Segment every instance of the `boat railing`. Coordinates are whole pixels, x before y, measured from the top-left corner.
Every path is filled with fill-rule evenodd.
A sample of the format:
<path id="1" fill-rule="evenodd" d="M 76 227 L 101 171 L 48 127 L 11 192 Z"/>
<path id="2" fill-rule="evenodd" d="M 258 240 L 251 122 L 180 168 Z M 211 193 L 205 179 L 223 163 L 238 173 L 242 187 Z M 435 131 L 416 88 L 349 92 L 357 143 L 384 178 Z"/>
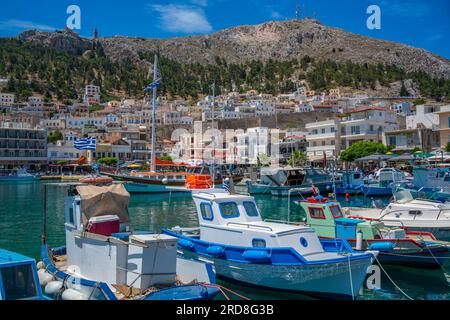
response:
<path id="1" fill-rule="evenodd" d="M 244 226 L 250 229 L 251 228 L 261 229 L 265 229 L 270 231 L 274 231 L 273 230 L 271 227 L 267 226 L 244 223 L 234 222 L 229 222 L 228 221 L 227 226 L 237 225 L 235 226 Z"/>
<path id="2" fill-rule="evenodd" d="M 264 219 L 264 222 L 279 223 L 291 225 L 304 225 L 305 223 L 306 222 L 297 221 L 299 222 L 283 220 L 273 219 Z"/>

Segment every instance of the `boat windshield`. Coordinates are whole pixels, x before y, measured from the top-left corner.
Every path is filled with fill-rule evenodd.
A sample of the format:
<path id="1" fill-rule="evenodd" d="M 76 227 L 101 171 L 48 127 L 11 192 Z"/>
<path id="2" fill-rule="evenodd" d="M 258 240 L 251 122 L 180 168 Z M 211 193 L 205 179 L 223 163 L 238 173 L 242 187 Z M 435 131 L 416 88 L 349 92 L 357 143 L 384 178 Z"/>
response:
<path id="1" fill-rule="evenodd" d="M 405 203 L 413 200 L 413 198 L 409 190 L 402 190 L 400 191 L 399 191 L 394 194 L 394 198 L 396 199 L 396 202 L 401 203 Z"/>
<path id="2" fill-rule="evenodd" d="M 4 267 L 0 268 L 0 274 L 2 281 L 5 296 L 4 299 L 6 300 L 10 300 L 27 299 L 37 297 L 38 293 L 35 279 L 31 264 L 23 264 L 19 265 Z"/>

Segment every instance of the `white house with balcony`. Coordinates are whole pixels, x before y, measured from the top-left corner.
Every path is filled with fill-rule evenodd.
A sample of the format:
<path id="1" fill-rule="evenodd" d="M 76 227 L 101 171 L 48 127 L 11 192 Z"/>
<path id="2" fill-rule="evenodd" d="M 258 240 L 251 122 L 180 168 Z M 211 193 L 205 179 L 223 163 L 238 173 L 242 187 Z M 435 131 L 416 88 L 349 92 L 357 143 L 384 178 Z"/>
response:
<path id="1" fill-rule="evenodd" d="M 339 120 L 335 119 L 330 120 L 320 121 L 305 124 L 305 127 L 308 132 L 306 138 L 308 145 L 306 149 L 306 153 L 310 161 L 321 160 L 325 154 L 329 159 L 339 155 L 341 143 L 340 142 L 340 125 Z"/>
<path id="2" fill-rule="evenodd" d="M 406 129 L 414 129 L 421 125 L 426 128 L 434 130 L 439 130 L 439 115 L 434 112 L 440 111 L 440 107 L 438 106 L 421 105 L 417 105 L 415 114 L 406 116 Z"/>
<path id="3" fill-rule="evenodd" d="M 394 111 L 379 107 L 362 107 L 350 112 L 349 116 L 342 119 L 340 132 L 341 144 L 343 148 L 347 148 L 354 143 L 360 141 L 382 142 L 382 132 L 398 130 L 399 128 L 397 121 L 396 113 Z"/>

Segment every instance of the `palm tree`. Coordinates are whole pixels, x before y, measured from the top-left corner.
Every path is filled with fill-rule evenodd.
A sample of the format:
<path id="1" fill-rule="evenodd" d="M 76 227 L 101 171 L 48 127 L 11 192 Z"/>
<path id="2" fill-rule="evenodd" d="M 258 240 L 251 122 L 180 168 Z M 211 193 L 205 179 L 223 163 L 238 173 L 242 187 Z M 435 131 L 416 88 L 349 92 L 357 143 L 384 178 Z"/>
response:
<path id="1" fill-rule="evenodd" d="M 304 152 L 297 150 L 295 150 L 292 154 L 290 160 L 289 159 L 289 164 L 291 167 L 295 167 L 303 165 L 306 162 L 307 158 L 306 154 Z"/>

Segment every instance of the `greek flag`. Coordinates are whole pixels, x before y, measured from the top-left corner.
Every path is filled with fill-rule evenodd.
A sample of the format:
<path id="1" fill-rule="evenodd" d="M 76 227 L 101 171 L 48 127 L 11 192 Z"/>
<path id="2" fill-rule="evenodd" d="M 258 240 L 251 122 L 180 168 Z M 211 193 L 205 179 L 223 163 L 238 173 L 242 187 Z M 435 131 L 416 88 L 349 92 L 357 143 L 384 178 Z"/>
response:
<path id="1" fill-rule="evenodd" d="M 225 178 L 223 181 L 223 188 L 228 192 L 230 192 L 230 182 L 229 178 Z"/>
<path id="2" fill-rule="evenodd" d="M 160 79 L 157 79 L 157 80 L 153 82 L 146 87 L 144 88 L 144 92 L 146 92 L 154 88 L 159 86 L 160 84 Z"/>
<path id="3" fill-rule="evenodd" d="M 96 149 L 96 138 L 92 137 L 88 137 L 90 138 L 83 138 L 79 139 L 74 142 L 74 147 L 79 150 L 91 150 L 95 151 Z"/>

